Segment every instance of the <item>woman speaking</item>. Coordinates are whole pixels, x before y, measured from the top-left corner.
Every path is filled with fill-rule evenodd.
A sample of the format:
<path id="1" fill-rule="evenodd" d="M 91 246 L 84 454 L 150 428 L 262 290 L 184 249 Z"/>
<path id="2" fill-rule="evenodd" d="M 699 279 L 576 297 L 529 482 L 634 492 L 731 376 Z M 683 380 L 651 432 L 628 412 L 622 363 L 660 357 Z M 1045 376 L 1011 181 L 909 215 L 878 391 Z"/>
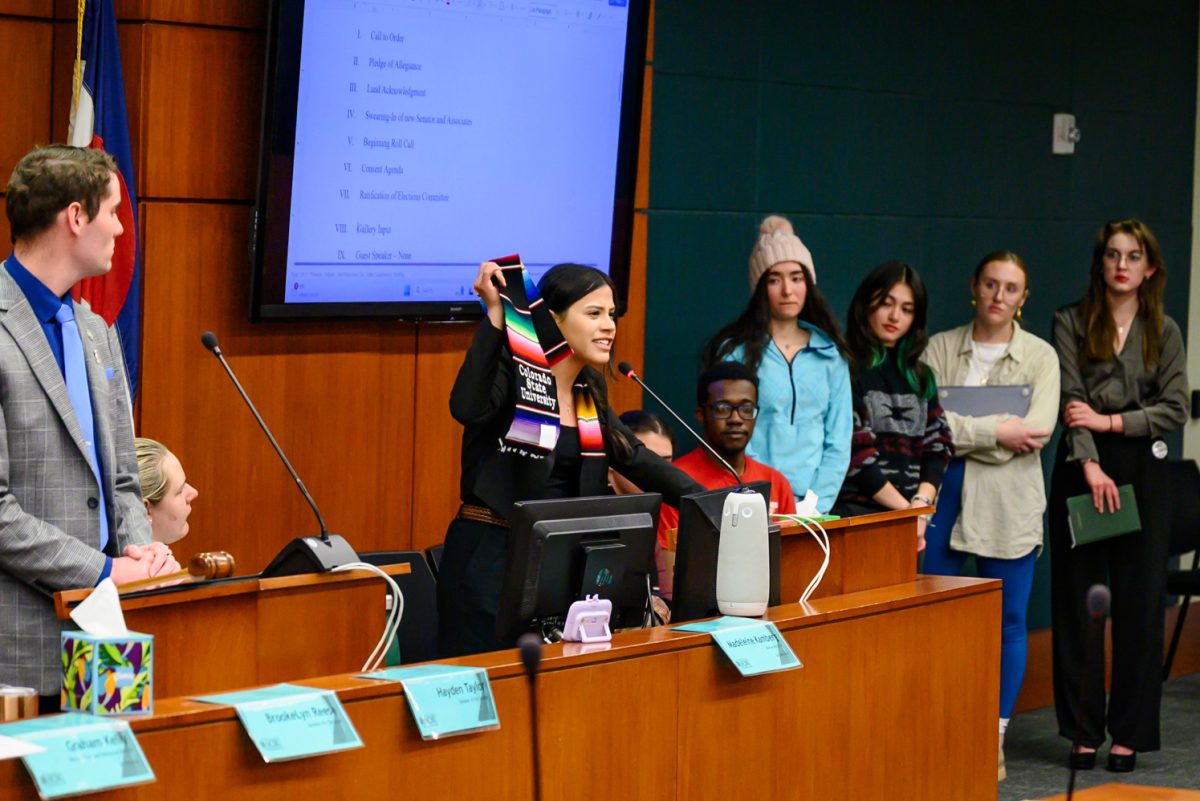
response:
<path id="1" fill-rule="evenodd" d="M 608 407 L 604 373 L 611 373 L 617 311 L 612 280 L 597 269 L 575 264 L 557 264 L 544 275 L 536 289 L 519 263 L 503 266 L 488 261 L 481 266 L 473 288 L 488 311 L 467 352 L 450 395 L 450 414 L 463 425 L 461 506 L 447 533 L 438 584 L 439 638 L 443 656 L 463 655 L 513 646 L 496 638 L 495 622 L 507 558 L 507 530 L 515 501 L 606 495 L 609 463 L 645 491 L 662 493 L 666 502 L 677 505 L 681 495 L 703 490 L 692 479 L 646 448 Z"/>

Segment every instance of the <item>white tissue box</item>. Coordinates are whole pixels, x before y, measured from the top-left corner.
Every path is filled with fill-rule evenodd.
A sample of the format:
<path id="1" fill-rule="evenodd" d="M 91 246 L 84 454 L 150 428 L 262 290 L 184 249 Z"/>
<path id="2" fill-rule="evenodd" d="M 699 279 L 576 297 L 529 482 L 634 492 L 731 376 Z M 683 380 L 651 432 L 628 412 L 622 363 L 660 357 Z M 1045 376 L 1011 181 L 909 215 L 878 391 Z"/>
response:
<path id="1" fill-rule="evenodd" d="M 77 711 L 100 715 L 150 714 L 152 710 L 153 635 L 130 631 L 118 637 L 98 636 L 82 631 L 64 631 L 61 635 L 62 650 L 63 684 L 61 707 L 63 711 Z"/>

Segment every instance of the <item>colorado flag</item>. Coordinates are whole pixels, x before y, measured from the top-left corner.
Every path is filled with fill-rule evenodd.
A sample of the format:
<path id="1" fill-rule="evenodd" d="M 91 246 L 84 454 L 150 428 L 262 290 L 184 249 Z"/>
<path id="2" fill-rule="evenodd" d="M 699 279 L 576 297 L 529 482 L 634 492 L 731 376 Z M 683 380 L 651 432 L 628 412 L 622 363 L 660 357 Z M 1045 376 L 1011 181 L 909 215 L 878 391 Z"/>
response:
<path id="1" fill-rule="evenodd" d="M 137 204 L 115 15 L 112 0 L 80 0 L 74 86 L 68 143 L 80 147 L 100 148 L 112 155 L 118 166 L 122 197 L 118 214 L 125 231 L 117 240 L 110 273 L 84 280 L 74 290 L 75 296 L 85 298 L 93 310 L 118 330 L 128 370 L 131 394 L 137 395 L 140 350 L 141 300 L 140 264 L 137 249 Z"/>

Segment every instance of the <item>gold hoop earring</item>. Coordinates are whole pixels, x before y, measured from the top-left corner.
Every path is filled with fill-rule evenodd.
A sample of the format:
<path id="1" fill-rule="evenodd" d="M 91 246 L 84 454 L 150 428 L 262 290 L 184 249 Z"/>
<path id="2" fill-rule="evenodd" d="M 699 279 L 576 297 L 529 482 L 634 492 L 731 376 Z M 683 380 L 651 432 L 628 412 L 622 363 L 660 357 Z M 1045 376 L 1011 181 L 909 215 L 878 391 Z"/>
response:
<path id="1" fill-rule="evenodd" d="M 975 308 L 977 305 L 977 300 L 973 295 L 970 301 L 970 305 Z"/>
<path id="2" fill-rule="evenodd" d="M 1019 306 L 1015 313 L 1014 317 L 1018 322 L 1022 320 L 1022 310 Z"/>

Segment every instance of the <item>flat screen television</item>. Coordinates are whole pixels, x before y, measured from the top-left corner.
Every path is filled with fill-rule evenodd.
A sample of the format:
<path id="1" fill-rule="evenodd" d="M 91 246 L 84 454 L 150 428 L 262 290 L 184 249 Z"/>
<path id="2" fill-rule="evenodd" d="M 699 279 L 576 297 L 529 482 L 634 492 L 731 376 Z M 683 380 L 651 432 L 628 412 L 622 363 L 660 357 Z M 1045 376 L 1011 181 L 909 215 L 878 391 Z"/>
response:
<path id="1" fill-rule="evenodd" d="M 526 631 L 545 633 L 561 629 L 571 604 L 587 595 L 598 595 L 613 602 L 611 629 L 640 627 L 649 602 L 649 585 L 656 573 L 654 556 L 661 496 L 653 493 L 522 502 L 515 504 L 508 540 L 508 559 L 497 617 L 496 637 L 510 642 Z"/>
<path id="2" fill-rule="evenodd" d="M 719 615 L 716 596 L 717 557 L 720 538 L 720 523 L 726 497 L 732 492 L 749 489 L 762 495 L 770 509 L 770 482 L 760 481 L 683 496 L 680 504 L 673 586 L 671 622 L 678 623 Z M 781 603 L 780 574 L 780 526 L 773 524 L 768 527 L 768 540 L 770 571 L 769 606 L 777 606 Z"/>
<path id="3" fill-rule="evenodd" d="M 376 316 L 445 319 L 481 316 L 470 287 L 481 261 L 519 252 L 535 281 L 555 262 L 593 264 L 614 278 L 622 307 L 627 284 L 649 0 L 271 0 L 258 187 L 251 232 L 251 318 Z"/>

